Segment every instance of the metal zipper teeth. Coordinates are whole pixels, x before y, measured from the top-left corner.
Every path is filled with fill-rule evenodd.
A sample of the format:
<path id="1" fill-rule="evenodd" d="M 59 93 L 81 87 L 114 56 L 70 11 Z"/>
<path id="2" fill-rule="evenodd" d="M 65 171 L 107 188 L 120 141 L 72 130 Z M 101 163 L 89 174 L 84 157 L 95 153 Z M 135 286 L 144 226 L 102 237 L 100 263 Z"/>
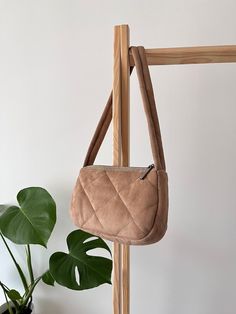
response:
<path id="1" fill-rule="evenodd" d="M 152 165 L 149 165 L 141 176 L 140 179 L 143 180 L 147 177 L 147 176 L 152 170 L 155 166 L 153 165 L 155 164 L 150 164 Z"/>

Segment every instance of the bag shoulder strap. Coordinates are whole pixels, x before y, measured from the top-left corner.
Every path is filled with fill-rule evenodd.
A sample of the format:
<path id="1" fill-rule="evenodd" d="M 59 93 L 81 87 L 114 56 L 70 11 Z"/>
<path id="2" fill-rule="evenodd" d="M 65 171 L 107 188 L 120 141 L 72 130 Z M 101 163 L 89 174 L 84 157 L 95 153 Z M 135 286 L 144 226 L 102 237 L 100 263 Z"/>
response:
<path id="1" fill-rule="evenodd" d="M 147 120 L 150 140 L 153 158 L 156 169 L 161 170 L 165 170 L 165 162 L 160 129 L 152 84 L 149 70 L 146 58 L 145 49 L 142 47 L 130 47 L 133 56 L 134 62 L 136 69 L 145 112 Z M 111 93 L 96 129 L 84 161 L 84 166 L 91 165 L 94 163 L 95 159 L 106 134 L 109 126 L 112 119 L 112 93 Z M 131 67 L 130 74 L 132 73 L 133 67 Z"/>

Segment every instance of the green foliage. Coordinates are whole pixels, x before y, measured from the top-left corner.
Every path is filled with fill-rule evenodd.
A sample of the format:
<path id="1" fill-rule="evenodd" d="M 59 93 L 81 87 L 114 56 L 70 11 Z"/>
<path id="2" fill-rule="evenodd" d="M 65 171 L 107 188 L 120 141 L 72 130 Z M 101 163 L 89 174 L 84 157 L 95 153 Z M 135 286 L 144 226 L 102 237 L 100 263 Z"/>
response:
<path id="1" fill-rule="evenodd" d="M 50 259 L 50 272 L 57 283 L 74 290 L 81 290 L 93 288 L 105 283 L 111 283 L 111 279 L 112 261 L 104 257 L 87 255 L 87 252 L 94 249 L 101 248 L 111 253 L 109 248 L 104 241 L 99 238 L 91 240 L 94 236 L 78 229 L 68 235 L 67 242 L 69 253 L 58 252 L 53 254 Z M 76 273 L 78 272 L 80 279 L 78 284 L 76 277 Z"/>
<path id="2" fill-rule="evenodd" d="M 14 289 L 10 289 L 0 281 L 0 287 L 2 288 L 10 313 L 12 312 L 10 302 L 13 304 L 18 314 L 28 313 L 28 309 L 32 301 L 32 296 L 35 288 L 41 280 L 48 285 L 54 286 L 55 281 L 59 284 L 68 288 L 76 290 L 81 290 L 93 288 L 105 283 L 111 284 L 111 279 L 112 263 L 111 259 L 99 256 L 93 256 L 89 255 L 89 251 L 95 249 L 103 249 L 111 254 L 110 250 L 106 243 L 101 239 L 85 232 L 81 230 L 76 230 L 70 233 L 67 238 L 67 242 L 69 253 L 57 252 L 50 257 L 48 270 L 38 277 L 34 278 L 33 266 L 32 263 L 30 245 L 34 244 L 38 244 L 46 247 L 56 222 L 56 206 L 55 202 L 49 193 L 44 189 L 40 187 L 30 187 L 20 191 L 17 196 L 18 206 L 12 206 L 0 205 L 0 236 L 14 264 L 22 282 L 24 289 L 22 294 Z M 28 272 L 27 276 L 23 271 L 13 254 L 6 238 L 16 244 L 24 245 L 26 250 L 26 261 Z M 79 274 L 79 283 L 77 278 Z"/>
<path id="3" fill-rule="evenodd" d="M 8 207 L 7 205 L 0 204 L 0 216 L 3 214 Z"/>
<path id="4" fill-rule="evenodd" d="M 46 247 L 49 238 L 56 222 L 56 205 L 52 197 L 45 189 L 38 187 L 32 187 L 21 190 L 17 195 L 17 199 L 20 206 L 11 206 L 7 208 L 0 218 L 0 229 L 3 235 L 16 244 L 39 244 Z"/>
<path id="5" fill-rule="evenodd" d="M 7 295 L 9 298 L 10 299 L 13 301 L 20 300 L 22 298 L 19 292 L 13 289 L 8 291 L 7 290 Z"/>
<path id="6" fill-rule="evenodd" d="M 45 272 L 42 277 L 42 281 L 46 284 L 52 286 L 54 286 L 55 282 L 54 278 L 52 276 L 50 271 L 49 270 Z"/>

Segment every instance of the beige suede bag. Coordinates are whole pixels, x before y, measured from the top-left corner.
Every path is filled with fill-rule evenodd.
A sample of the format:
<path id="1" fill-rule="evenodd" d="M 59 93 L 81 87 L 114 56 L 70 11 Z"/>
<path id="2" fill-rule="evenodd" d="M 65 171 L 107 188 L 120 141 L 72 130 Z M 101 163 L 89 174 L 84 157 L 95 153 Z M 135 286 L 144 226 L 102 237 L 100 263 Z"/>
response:
<path id="1" fill-rule="evenodd" d="M 131 47 L 138 78 L 148 125 L 151 146 L 154 164 L 147 167 L 122 167 L 99 165 L 93 165 L 95 158 L 104 138 L 112 118 L 112 94 L 110 97 L 98 125 L 88 150 L 83 167 L 80 171 L 73 193 L 71 208 L 71 215 L 74 222 L 77 226 L 83 230 L 106 239 L 123 243 L 137 245 L 146 245 L 159 241 L 165 234 L 167 227 L 168 205 L 168 180 L 166 171 L 160 130 L 154 96 L 150 75 L 144 49 L 143 47 Z"/>

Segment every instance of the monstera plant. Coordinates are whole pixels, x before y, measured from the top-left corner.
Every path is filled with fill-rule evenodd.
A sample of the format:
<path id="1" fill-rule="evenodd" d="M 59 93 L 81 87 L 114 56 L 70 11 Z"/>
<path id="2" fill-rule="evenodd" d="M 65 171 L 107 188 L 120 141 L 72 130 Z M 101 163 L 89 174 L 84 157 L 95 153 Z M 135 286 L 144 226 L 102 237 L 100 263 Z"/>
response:
<path id="1" fill-rule="evenodd" d="M 40 187 L 29 187 L 20 191 L 17 196 L 18 206 L 9 206 L 1 205 L 0 224 L 0 236 L 20 277 L 23 287 L 22 291 L 18 291 L 9 287 L 0 280 L 0 284 L 6 301 L 4 308 L 0 306 L 0 314 L 7 313 L 27 314 L 33 312 L 32 299 L 34 289 L 41 280 L 48 285 L 52 285 L 56 282 L 61 285 L 74 290 L 81 290 L 93 288 L 105 283 L 111 284 L 111 279 L 112 263 L 111 259 L 100 256 L 95 256 L 89 255 L 89 251 L 99 248 L 103 249 L 111 254 L 110 250 L 106 243 L 101 239 L 85 232 L 81 230 L 76 230 L 70 233 L 67 238 L 68 253 L 61 252 L 57 252 L 52 255 L 49 260 L 49 269 L 42 274 L 35 276 L 31 253 L 31 245 L 40 245 L 46 248 L 49 239 L 56 223 L 56 206 L 55 202 L 49 193 L 44 189 Z M 15 244 L 25 246 L 27 273 L 26 275 L 13 253 L 9 243 L 9 240 Z"/>

